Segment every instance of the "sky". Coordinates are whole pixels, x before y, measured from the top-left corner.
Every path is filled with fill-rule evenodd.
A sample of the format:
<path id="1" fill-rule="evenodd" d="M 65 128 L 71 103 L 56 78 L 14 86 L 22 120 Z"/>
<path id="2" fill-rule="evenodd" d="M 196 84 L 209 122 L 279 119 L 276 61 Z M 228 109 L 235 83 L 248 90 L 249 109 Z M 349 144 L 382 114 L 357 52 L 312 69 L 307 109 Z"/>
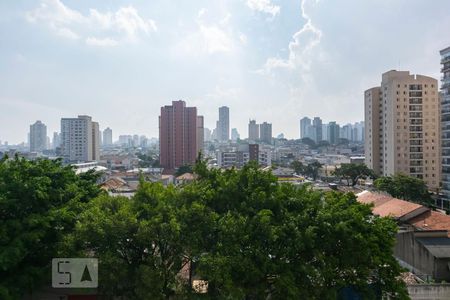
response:
<path id="1" fill-rule="evenodd" d="M 444 0 L 318 0 L 109 0 L 16 0 L 0 2 L 0 140 L 15 144 L 26 140 L 30 125 L 39 119 L 47 125 L 49 137 L 55 131 L 59 131 L 61 118 L 87 114 L 100 123 L 100 128 L 112 127 L 114 140 L 121 134 L 135 134 L 157 137 L 159 108 L 181 98 L 190 106 L 197 106 L 199 114 L 205 116 L 205 127 L 214 128 L 220 106 L 230 106 L 230 127 L 237 128 L 242 137 L 247 137 L 248 119 L 256 119 L 259 124 L 265 121 L 273 124 L 273 135 L 284 133 L 287 138 L 299 138 L 299 118 L 319 116 L 326 122 L 351 123 L 364 119 L 363 91 L 380 84 L 382 72 L 394 69 L 440 78 L 439 50 L 450 46 L 450 1 Z"/>

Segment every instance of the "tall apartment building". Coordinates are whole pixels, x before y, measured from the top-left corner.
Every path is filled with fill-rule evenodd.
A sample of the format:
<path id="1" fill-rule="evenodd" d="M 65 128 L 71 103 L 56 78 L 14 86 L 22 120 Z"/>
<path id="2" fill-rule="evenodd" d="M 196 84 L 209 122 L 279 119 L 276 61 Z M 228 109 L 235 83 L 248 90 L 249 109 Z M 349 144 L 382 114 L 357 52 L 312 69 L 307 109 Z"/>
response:
<path id="1" fill-rule="evenodd" d="M 228 141 L 230 138 L 230 131 L 229 112 L 229 108 L 225 106 L 223 106 L 219 108 L 219 120 L 217 123 L 217 139 L 220 141 Z"/>
<path id="2" fill-rule="evenodd" d="M 185 101 L 180 100 L 178 101 L 173 101 L 171 105 L 161 107 L 161 114 L 159 118 L 159 127 L 160 161 L 162 167 L 166 169 L 165 172 L 169 173 L 182 166 L 188 164 L 194 164 L 199 151 L 199 142 L 197 138 L 198 134 L 198 119 L 196 107 L 186 107 Z"/>
<path id="3" fill-rule="evenodd" d="M 197 133 L 196 137 L 197 145 L 197 149 L 198 153 L 200 150 L 203 154 L 204 150 L 204 117 L 202 116 L 197 116 L 197 120 L 196 127 Z"/>
<path id="4" fill-rule="evenodd" d="M 76 118 L 61 118 L 61 152 L 63 157 L 66 162 L 82 162 L 95 161 L 100 159 L 99 154 L 99 146 L 100 142 L 99 129 L 99 125 L 97 122 L 93 122 L 90 116 L 81 115 Z"/>
<path id="5" fill-rule="evenodd" d="M 47 149 L 47 128 L 45 124 L 38 120 L 34 124 L 30 125 L 29 139 L 30 151 L 31 152 L 41 152 L 46 149 Z"/>
<path id="6" fill-rule="evenodd" d="M 55 149 L 60 147 L 61 141 L 61 136 L 58 132 L 54 132 L 53 135 L 52 144 L 52 148 Z"/>
<path id="7" fill-rule="evenodd" d="M 399 71 L 393 70 L 383 73 L 381 87 L 375 87 L 365 91 L 365 146 L 366 164 L 380 175 L 391 175 L 397 173 L 402 173 L 419 178 L 424 180 L 428 187 L 435 190 L 439 189 L 440 175 L 440 126 L 439 115 L 440 107 L 437 83 L 436 79 L 420 75 L 410 75 L 409 71 Z"/>
<path id="8" fill-rule="evenodd" d="M 339 142 L 340 136 L 340 126 L 334 121 L 328 123 L 327 135 L 327 139 L 329 143 L 335 145 Z"/>
<path id="9" fill-rule="evenodd" d="M 312 125 L 311 124 L 311 119 L 307 117 L 305 117 L 300 120 L 300 138 L 305 138 L 309 137 L 310 139 L 310 129 Z"/>
<path id="10" fill-rule="evenodd" d="M 248 126 L 248 139 L 251 141 L 255 141 L 259 140 L 260 137 L 259 126 L 256 122 L 256 120 L 250 120 Z"/>
<path id="11" fill-rule="evenodd" d="M 260 138 L 261 142 L 269 144 L 273 143 L 272 142 L 272 125 L 271 123 L 263 122 L 264 123 L 260 124 Z"/>
<path id="12" fill-rule="evenodd" d="M 91 160 L 99 160 L 100 158 L 100 151 L 101 139 L 101 135 L 100 131 L 99 124 L 98 122 L 92 122 L 92 149 L 93 159 Z"/>
<path id="13" fill-rule="evenodd" d="M 320 117 L 314 117 L 313 121 L 312 125 L 313 124 L 315 140 L 315 142 L 319 142 L 323 140 L 322 129 L 322 121 Z"/>
<path id="14" fill-rule="evenodd" d="M 104 130 L 103 131 L 103 145 L 105 146 L 109 146 L 113 144 L 112 131 L 113 130 L 108 127 Z"/>
<path id="15" fill-rule="evenodd" d="M 237 128 L 232 128 L 231 133 L 231 139 L 232 141 L 236 141 L 240 138 L 240 134 L 238 132 Z"/>
<path id="16" fill-rule="evenodd" d="M 442 74 L 441 87 L 441 126 L 442 132 L 441 136 L 442 140 L 441 144 L 442 148 L 442 183 L 443 203 L 441 203 L 442 207 L 450 208 L 450 47 L 440 50 L 442 68 L 441 70 Z"/>

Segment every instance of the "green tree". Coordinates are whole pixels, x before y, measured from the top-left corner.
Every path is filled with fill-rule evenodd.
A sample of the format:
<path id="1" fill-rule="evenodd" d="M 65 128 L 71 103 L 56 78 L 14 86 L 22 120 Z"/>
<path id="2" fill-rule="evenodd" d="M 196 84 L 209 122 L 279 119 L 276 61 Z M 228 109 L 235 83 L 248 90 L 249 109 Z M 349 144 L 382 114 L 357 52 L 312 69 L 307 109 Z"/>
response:
<path id="1" fill-rule="evenodd" d="M 369 169 L 365 164 L 356 164 L 351 163 L 347 164 L 343 164 L 334 171 L 334 175 L 335 175 L 346 180 L 347 180 L 347 185 L 350 186 L 355 186 L 358 182 L 359 179 L 370 177 L 375 177 L 373 170 Z"/>
<path id="2" fill-rule="evenodd" d="M 180 167 L 176 170 L 175 176 L 179 176 L 184 174 L 187 173 L 192 173 L 193 171 L 193 167 L 190 165 L 184 165 Z"/>
<path id="3" fill-rule="evenodd" d="M 291 163 L 291 168 L 293 168 L 296 174 L 299 175 L 304 173 L 305 169 L 305 167 L 300 161 L 296 160 Z"/>
<path id="4" fill-rule="evenodd" d="M 309 164 L 304 168 L 304 172 L 307 176 L 311 177 L 314 181 L 318 178 L 319 172 L 323 165 L 317 161 L 315 161 Z"/>
<path id="5" fill-rule="evenodd" d="M 369 206 L 359 204 L 353 194 L 331 193 L 323 194 L 304 187 L 299 189 L 289 184 L 278 184 L 276 179 L 270 173 L 258 170 L 256 164 L 249 164 L 241 170 L 208 170 L 205 165 L 196 166 L 200 178 L 188 187 L 197 197 L 191 196 L 187 205 L 201 207 L 196 215 L 204 217 L 206 210 L 212 221 L 197 238 L 200 245 L 197 251 L 200 255 L 196 262 L 196 276 L 207 280 L 209 284 L 208 293 L 212 298 L 281 299 L 335 299 L 343 287 L 352 287 L 366 299 L 375 299 L 388 294 L 395 298 L 406 299 L 407 295 L 403 283 L 397 278 L 401 269 L 392 254 L 397 226 L 391 219 L 374 217 Z M 199 234 L 198 229 L 191 234 Z"/>
<path id="6" fill-rule="evenodd" d="M 432 199 L 427 187 L 424 181 L 418 178 L 417 178 L 403 174 L 395 174 L 397 175 L 381 177 L 375 180 L 374 184 L 377 189 L 381 191 L 385 191 L 394 197 L 426 205 L 431 205 Z"/>
<path id="7" fill-rule="evenodd" d="M 63 237 L 72 231 L 79 214 L 88 201 L 100 193 L 96 183 L 98 176 L 91 172 L 78 176 L 70 166 L 63 167 L 60 161 L 48 160 L 42 160 L 30 161 L 18 157 L 10 160 L 5 158 L 0 161 L 0 299 L 18 299 L 25 293 L 29 293 L 38 288 L 43 284 L 50 285 L 49 279 L 51 258 L 57 257 L 57 251 Z"/>

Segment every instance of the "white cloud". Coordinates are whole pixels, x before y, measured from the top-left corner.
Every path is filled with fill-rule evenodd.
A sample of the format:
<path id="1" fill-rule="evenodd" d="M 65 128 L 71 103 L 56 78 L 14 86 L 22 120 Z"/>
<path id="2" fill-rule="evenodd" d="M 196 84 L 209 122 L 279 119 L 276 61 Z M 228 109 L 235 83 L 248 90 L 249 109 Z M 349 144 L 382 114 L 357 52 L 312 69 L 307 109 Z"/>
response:
<path id="1" fill-rule="evenodd" d="M 86 40 L 86 44 L 92 46 L 109 47 L 116 46 L 118 43 L 119 42 L 115 40 L 110 38 L 105 38 L 101 39 L 93 37 L 88 37 Z"/>
<path id="2" fill-rule="evenodd" d="M 255 11 L 261 12 L 269 14 L 273 17 L 277 16 L 280 12 L 280 7 L 271 3 L 271 0 L 247 0 L 247 6 L 251 9 Z"/>
<path id="3" fill-rule="evenodd" d="M 121 7 L 115 12 L 106 12 L 102 13 L 95 9 L 90 9 L 88 14 L 84 15 L 78 11 L 70 8 L 62 3 L 60 0 L 42 0 L 38 7 L 33 10 L 26 13 L 26 18 L 29 23 L 37 23 L 46 25 L 58 35 L 70 39 L 78 39 L 83 38 L 88 45 L 105 46 L 113 46 L 117 45 L 121 42 L 132 41 L 136 41 L 143 35 L 147 35 L 158 30 L 155 21 L 151 19 L 145 19 L 140 16 L 138 12 L 133 6 Z"/>
<path id="4" fill-rule="evenodd" d="M 274 69 L 280 68 L 295 69 L 300 69 L 304 71 L 310 71 L 312 61 L 319 52 L 314 49 L 320 42 L 322 35 L 322 33 L 320 29 L 314 26 L 310 17 L 306 12 L 305 5 L 308 0 L 301 0 L 301 12 L 302 18 L 307 22 L 293 35 L 292 40 L 289 44 L 289 55 L 287 59 L 285 59 L 274 57 L 267 59 L 263 69 L 258 71 L 261 73 L 269 73 Z M 311 0 L 316 4 L 319 0 Z"/>
<path id="5" fill-rule="evenodd" d="M 174 51 L 177 55 L 181 54 L 197 55 L 205 54 L 226 53 L 232 52 L 235 48 L 235 40 L 229 21 L 231 15 L 227 14 L 222 18 L 218 18 L 219 22 L 213 23 L 205 21 L 207 12 L 203 7 L 198 13 L 195 21 L 196 25 L 195 30 L 188 33 L 183 37 L 180 40 L 174 47 Z"/>

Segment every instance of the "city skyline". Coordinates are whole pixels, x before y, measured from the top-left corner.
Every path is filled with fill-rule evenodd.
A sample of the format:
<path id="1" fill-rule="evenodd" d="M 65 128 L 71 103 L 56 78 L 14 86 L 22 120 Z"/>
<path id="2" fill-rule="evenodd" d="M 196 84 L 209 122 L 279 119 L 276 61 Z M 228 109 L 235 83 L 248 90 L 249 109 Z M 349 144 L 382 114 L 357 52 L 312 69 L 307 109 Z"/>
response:
<path id="1" fill-rule="evenodd" d="M 92 115 L 103 129 L 111 127 L 116 135 L 134 133 L 155 138 L 158 134 L 158 108 L 171 101 L 182 99 L 195 106 L 204 117 L 205 127 L 215 129 L 217 108 L 224 105 L 230 108 L 230 127 L 244 134 L 249 119 L 264 120 L 273 124 L 273 135 L 283 133 L 288 139 L 298 136 L 298 119 L 302 116 L 319 116 L 327 122 L 352 123 L 363 120 L 363 95 L 365 88 L 378 85 L 378 74 L 394 69 L 405 70 L 439 79 L 440 63 L 439 51 L 449 43 L 441 37 L 449 35 L 450 21 L 445 12 L 450 10 L 449 1 L 435 1 L 432 6 L 426 1 L 379 1 L 375 3 L 317 1 L 230 1 L 185 3 L 175 6 L 172 1 L 136 2 L 88 2 L 47 0 L 40 1 L 0 3 L 0 39 L 4 45 L 0 50 L 0 103 L 2 107 L 0 118 L 6 126 L 0 127 L 0 140 L 16 144 L 27 140 L 28 125 L 40 119 L 47 125 L 49 134 L 59 129 L 59 118 L 76 115 Z M 382 10 L 388 12 L 368 23 L 363 21 Z M 397 15 L 400 11 L 405 20 L 414 18 L 415 22 L 398 22 Z M 349 7 L 353 17 L 342 19 Z M 408 42 L 413 36 L 414 48 Z M 384 35 L 372 35 L 382 31 Z"/>

